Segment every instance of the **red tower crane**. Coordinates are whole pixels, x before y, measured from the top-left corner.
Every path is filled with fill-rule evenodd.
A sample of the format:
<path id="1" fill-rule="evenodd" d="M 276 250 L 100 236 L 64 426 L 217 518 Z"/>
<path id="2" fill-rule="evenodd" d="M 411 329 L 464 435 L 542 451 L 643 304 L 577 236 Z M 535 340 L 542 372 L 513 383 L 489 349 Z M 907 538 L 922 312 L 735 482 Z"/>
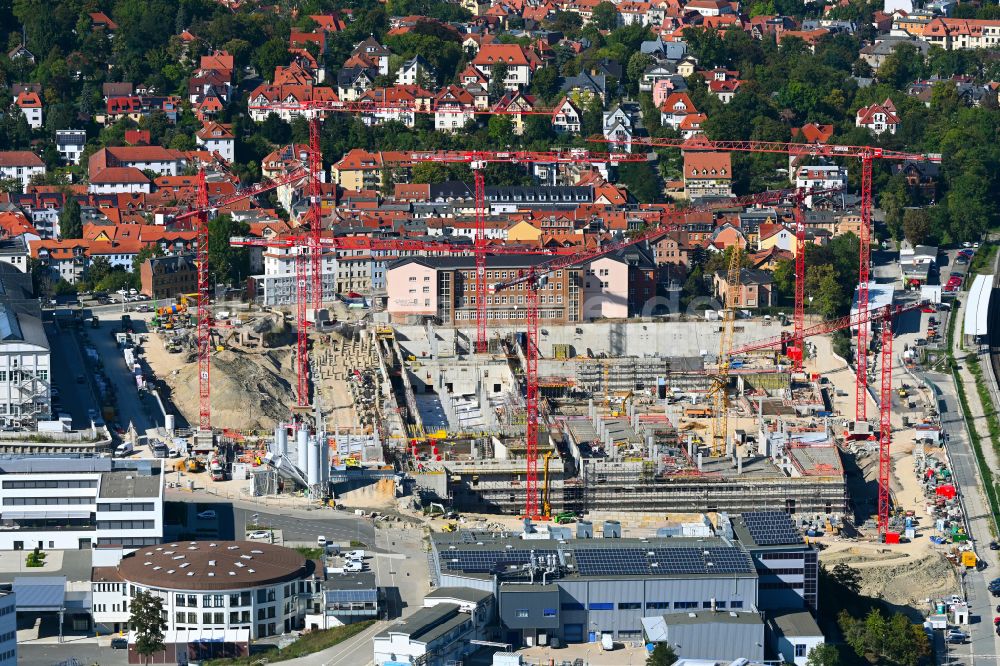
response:
<path id="1" fill-rule="evenodd" d="M 891 418 L 892 388 L 892 367 L 893 363 L 892 352 L 893 335 L 892 316 L 887 316 L 882 320 L 881 339 L 881 378 L 879 411 L 880 415 L 879 444 L 878 516 L 878 529 L 880 536 L 885 537 L 888 533 L 890 498 L 890 471 L 891 467 L 890 448 L 892 436 Z"/>
<path id="2" fill-rule="evenodd" d="M 872 168 L 874 159 L 940 162 L 940 155 L 911 153 L 867 146 L 808 144 L 762 141 L 714 141 L 701 136 L 690 139 L 651 138 L 633 138 L 633 145 L 676 148 L 699 151 L 723 151 L 785 154 L 794 157 L 856 158 L 860 160 L 862 168 L 860 209 L 858 311 L 862 313 L 867 312 L 869 300 L 870 258 L 872 222 Z M 857 338 L 856 363 L 856 420 L 867 420 L 867 365 L 869 341 L 866 327 L 859 327 Z M 595 142 L 609 143 L 604 137 L 595 137 L 588 140 Z M 805 275 L 796 275 L 797 280 L 803 279 Z"/>
<path id="3" fill-rule="evenodd" d="M 210 369 L 210 334 L 211 316 L 209 308 L 209 295 L 208 252 L 209 230 L 208 201 L 205 172 L 202 168 L 198 173 L 197 202 L 198 209 L 196 242 L 197 246 L 197 279 L 198 291 L 197 314 L 197 340 L 199 399 L 199 430 L 211 432 Z"/>

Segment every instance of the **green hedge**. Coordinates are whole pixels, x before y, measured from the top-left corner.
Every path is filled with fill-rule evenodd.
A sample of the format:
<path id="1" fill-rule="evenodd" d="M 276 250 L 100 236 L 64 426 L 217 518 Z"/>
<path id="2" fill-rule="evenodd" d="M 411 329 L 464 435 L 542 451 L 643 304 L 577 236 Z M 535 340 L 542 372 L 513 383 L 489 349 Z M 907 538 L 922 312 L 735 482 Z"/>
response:
<path id="1" fill-rule="evenodd" d="M 234 659 L 225 659 L 211 660 L 204 662 L 205 666 L 248 666 L 261 662 L 262 656 L 266 657 L 267 663 L 283 661 L 301 657 L 321 651 L 338 644 L 360 633 L 374 624 L 374 619 L 349 625 L 337 627 L 331 629 L 309 632 L 282 650 L 272 650 L 262 655 L 258 654 Z"/>
<path id="2" fill-rule="evenodd" d="M 973 450 L 977 460 L 977 467 L 981 475 L 988 502 L 994 519 L 991 524 L 991 532 L 995 532 L 996 519 L 1000 514 L 1000 502 L 993 473 L 985 459 L 981 439 L 974 423 L 969 423 L 968 431 Z M 966 358 L 966 363 L 974 377 L 979 395 L 987 415 L 987 421 L 994 449 L 1000 456 L 1000 440 L 996 437 L 1000 430 L 1000 424 L 994 411 L 985 407 L 992 404 L 988 391 L 983 380 L 982 371 L 977 358 L 971 355 Z M 957 305 L 949 317 L 947 354 L 952 375 L 957 391 L 959 401 L 967 423 L 972 416 L 964 385 L 958 373 L 953 351 L 954 330 L 957 319 Z"/>

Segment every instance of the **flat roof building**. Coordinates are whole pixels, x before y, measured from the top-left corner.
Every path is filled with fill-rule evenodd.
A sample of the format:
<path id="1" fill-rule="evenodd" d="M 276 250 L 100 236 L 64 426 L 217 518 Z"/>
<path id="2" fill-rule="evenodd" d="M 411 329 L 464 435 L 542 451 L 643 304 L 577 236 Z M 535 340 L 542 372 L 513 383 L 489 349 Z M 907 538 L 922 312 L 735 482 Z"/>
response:
<path id="1" fill-rule="evenodd" d="M 4 508 L 0 521 L 0 550 L 63 549 L 88 549 L 98 547 L 117 547 L 128 549 L 159 543 L 163 537 L 163 501 L 164 479 L 160 463 L 152 460 L 116 460 L 108 458 L 51 457 L 11 455 L 0 457 L 0 500 Z"/>

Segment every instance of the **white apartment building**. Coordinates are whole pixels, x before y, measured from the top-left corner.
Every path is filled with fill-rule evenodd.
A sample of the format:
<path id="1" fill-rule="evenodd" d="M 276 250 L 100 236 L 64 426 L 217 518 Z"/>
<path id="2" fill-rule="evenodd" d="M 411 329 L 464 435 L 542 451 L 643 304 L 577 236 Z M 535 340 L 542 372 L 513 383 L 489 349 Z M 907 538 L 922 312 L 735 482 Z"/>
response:
<path id="1" fill-rule="evenodd" d="M 258 295 L 262 296 L 262 304 L 272 306 L 296 304 L 298 292 L 296 277 L 296 266 L 298 254 L 303 248 L 298 247 L 269 248 L 262 253 L 264 273 L 253 277 L 258 286 Z M 323 302 L 333 302 L 336 298 L 337 259 L 335 251 L 328 249 L 323 252 L 321 273 L 323 289 Z"/>
<path id="2" fill-rule="evenodd" d="M 45 457 L 34 454 L 0 459 L 0 550 L 63 549 L 83 549 L 118 546 L 127 549 L 160 543 L 163 537 L 163 509 L 164 475 L 159 462 L 151 460 L 120 460 L 108 458 L 90 458 Z"/>
<path id="3" fill-rule="evenodd" d="M 29 151 L 5 151 L 0 153 L 0 179 L 12 179 L 20 181 L 22 188 L 26 188 L 30 182 L 31 178 L 36 175 L 44 175 L 46 171 L 44 162 L 36 155 Z"/>
<path id="4" fill-rule="evenodd" d="M 56 130 L 56 144 L 57 150 L 64 161 L 71 164 L 78 165 L 85 147 L 86 141 L 86 130 L 80 130 L 68 129 L 68 130 Z"/>
<path id="5" fill-rule="evenodd" d="M 818 166 L 800 166 L 795 173 L 795 184 L 796 188 L 834 190 L 847 188 L 847 169 L 834 165 L 820 165 Z"/>

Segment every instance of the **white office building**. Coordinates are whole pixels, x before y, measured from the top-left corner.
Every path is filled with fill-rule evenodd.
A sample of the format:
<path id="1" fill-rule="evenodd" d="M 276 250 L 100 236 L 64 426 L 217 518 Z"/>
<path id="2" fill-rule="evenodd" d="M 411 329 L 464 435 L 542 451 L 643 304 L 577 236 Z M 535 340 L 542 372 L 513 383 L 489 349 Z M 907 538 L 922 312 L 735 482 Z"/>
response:
<path id="1" fill-rule="evenodd" d="M 24 189 L 28 186 L 32 177 L 46 174 L 45 163 L 31 151 L 5 151 L 0 153 L 0 179 L 11 179 L 19 181 Z"/>
<path id="2" fill-rule="evenodd" d="M 260 542 L 218 540 L 168 543 L 143 548 L 123 557 L 116 567 L 95 567 L 91 584 L 93 596 L 93 617 L 96 625 L 119 631 L 128 622 L 128 600 L 139 590 L 161 597 L 166 615 L 166 632 L 230 632 L 255 639 L 283 634 L 303 628 L 306 613 L 312 611 L 320 583 L 314 579 L 315 563 L 292 549 Z"/>
<path id="3" fill-rule="evenodd" d="M 47 418 L 51 410 L 50 381 L 50 347 L 40 318 L 15 309 L 11 304 L 0 302 L 0 421 L 9 424 L 19 424 L 26 421 L 31 421 L 43 416 Z"/>
<path id="4" fill-rule="evenodd" d="M 163 471 L 158 460 L 119 460 L 108 458 L 41 457 L 35 454 L 0 457 L 0 550 L 63 549 L 85 549 L 116 546 L 128 549 L 160 543 L 163 535 Z"/>

